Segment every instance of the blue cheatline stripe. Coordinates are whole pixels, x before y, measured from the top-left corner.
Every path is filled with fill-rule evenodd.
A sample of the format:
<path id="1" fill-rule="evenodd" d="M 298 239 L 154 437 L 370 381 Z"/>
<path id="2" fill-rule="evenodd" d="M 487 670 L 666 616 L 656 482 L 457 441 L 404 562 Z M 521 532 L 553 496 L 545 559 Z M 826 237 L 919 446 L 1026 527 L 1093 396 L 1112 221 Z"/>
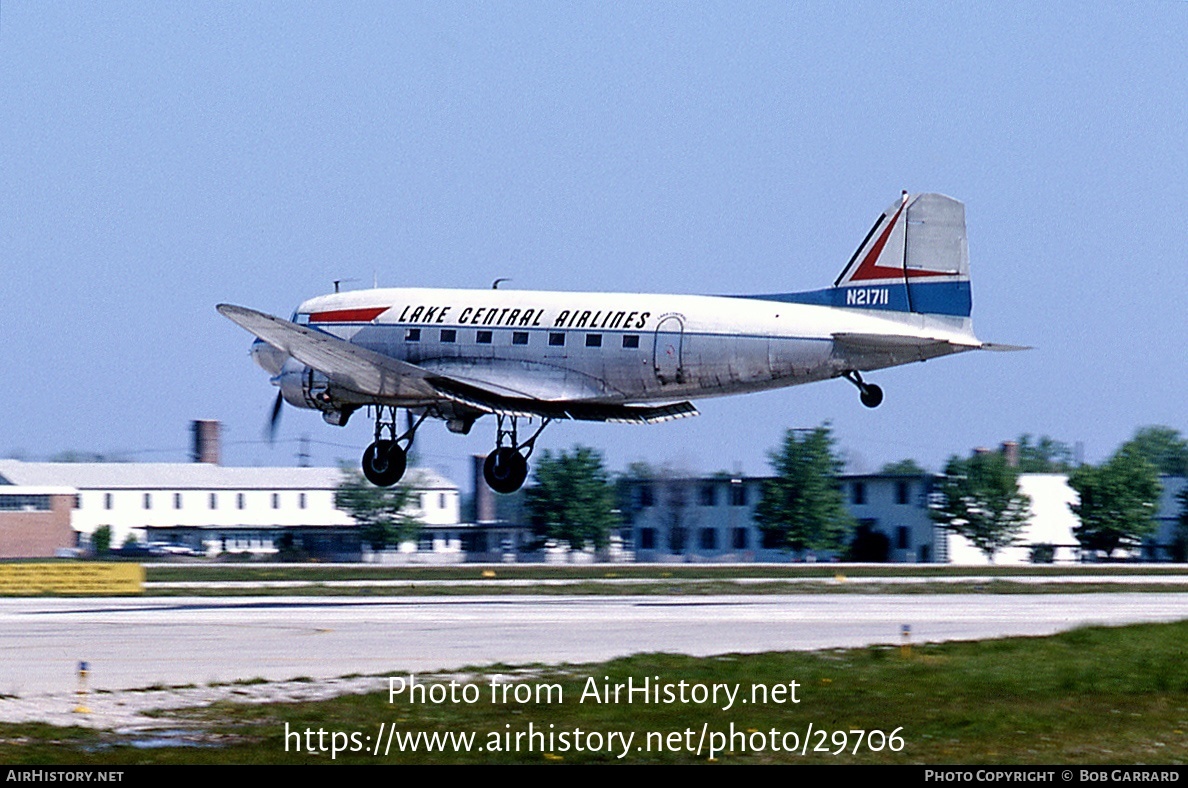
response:
<path id="1" fill-rule="evenodd" d="M 967 280 L 944 282 L 911 282 L 910 287 L 904 283 L 873 285 L 850 285 L 805 292 L 740 296 L 733 297 L 791 303 L 795 303 L 843 308 L 869 309 L 969 317 L 972 310 L 971 284 Z"/>

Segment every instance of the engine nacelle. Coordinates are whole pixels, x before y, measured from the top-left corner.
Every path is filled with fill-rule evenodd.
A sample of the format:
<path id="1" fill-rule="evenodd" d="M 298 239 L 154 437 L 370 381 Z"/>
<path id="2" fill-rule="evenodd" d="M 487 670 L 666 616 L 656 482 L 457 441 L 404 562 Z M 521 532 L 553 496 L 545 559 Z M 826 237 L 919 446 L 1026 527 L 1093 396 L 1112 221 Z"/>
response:
<path id="1" fill-rule="evenodd" d="M 325 411 L 337 409 L 333 401 L 330 380 L 323 374 L 290 358 L 284 362 L 279 375 L 273 381 L 279 386 L 281 394 L 285 401 L 296 407 Z"/>

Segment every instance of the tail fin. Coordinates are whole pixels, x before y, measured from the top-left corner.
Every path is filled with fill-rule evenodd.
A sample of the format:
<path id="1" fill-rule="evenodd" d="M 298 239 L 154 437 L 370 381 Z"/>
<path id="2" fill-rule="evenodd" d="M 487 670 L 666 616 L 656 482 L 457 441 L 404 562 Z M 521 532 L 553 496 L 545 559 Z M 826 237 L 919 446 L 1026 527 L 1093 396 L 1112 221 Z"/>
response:
<path id="1" fill-rule="evenodd" d="M 972 305 L 963 202 L 938 194 L 909 195 L 905 191 L 878 219 L 834 284 L 829 299 L 833 306 L 970 317 Z"/>

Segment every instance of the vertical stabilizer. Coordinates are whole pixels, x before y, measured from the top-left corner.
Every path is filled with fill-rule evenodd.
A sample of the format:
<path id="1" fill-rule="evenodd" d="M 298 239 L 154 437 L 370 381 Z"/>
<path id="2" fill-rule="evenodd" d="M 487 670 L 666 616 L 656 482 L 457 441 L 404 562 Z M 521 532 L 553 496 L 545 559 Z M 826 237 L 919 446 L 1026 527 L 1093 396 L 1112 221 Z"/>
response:
<path id="1" fill-rule="evenodd" d="M 832 301 L 835 306 L 969 317 L 972 305 L 963 202 L 938 194 L 909 195 L 905 193 L 880 216 L 834 284 Z"/>

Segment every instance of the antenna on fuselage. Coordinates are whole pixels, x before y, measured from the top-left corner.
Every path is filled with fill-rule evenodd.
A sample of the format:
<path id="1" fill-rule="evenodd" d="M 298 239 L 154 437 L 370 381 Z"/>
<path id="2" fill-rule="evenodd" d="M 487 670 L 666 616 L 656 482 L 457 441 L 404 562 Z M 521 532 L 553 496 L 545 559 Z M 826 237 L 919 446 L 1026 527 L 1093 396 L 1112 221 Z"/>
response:
<path id="1" fill-rule="evenodd" d="M 358 281 L 356 278 L 347 278 L 345 279 L 341 279 L 333 280 L 335 294 L 340 292 L 340 283 L 348 283 Z"/>
<path id="2" fill-rule="evenodd" d="M 492 285 L 492 289 L 495 290 L 499 289 L 499 284 L 506 281 L 513 281 L 512 278 L 508 278 L 499 278 L 495 279 Z"/>

